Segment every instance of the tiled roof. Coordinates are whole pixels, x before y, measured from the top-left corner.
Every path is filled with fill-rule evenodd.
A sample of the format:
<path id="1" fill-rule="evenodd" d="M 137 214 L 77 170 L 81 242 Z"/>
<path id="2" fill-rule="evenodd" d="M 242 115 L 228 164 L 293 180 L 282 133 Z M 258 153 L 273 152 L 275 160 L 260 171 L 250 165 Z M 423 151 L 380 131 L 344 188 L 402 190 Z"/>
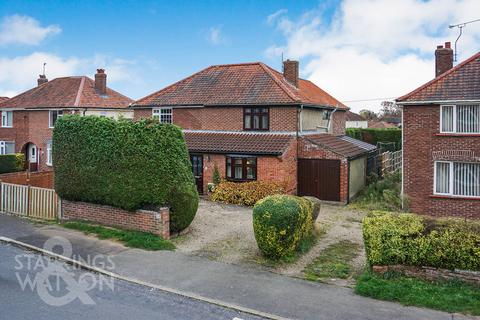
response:
<path id="1" fill-rule="evenodd" d="M 8 97 L 0 97 L 0 103 L 1 103 L 9 99 Z"/>
<path id="2" fill-rule="evenodd" d="M 235 132 L 196 131 L 185 130 L 184 133 L 187 145 L 190 152 L 221 153 L 240 153 L 253 154 L 280 155 L 284 153 L 294 136 L 289 134 L 257 133 Z"/>
<path id="3" fill-rule="evenodd" d="M 427 83 L 408 94 L 397 99 L 398 103 L 416 101 L 438 101 L 461 100 L 480 100 L 480 51 L 478 53 Z"/>
<path id="4" fill-rule="evenodd" d="M 397 126 L 391 123 L 390 123 L 383 121 L 369 121 L 368 124 L 368 128 L 397 128 Z"/>
<path id="5" fill-rule="evenodd" d="M 107 95 L 100 94 L 95 88 L 95 81 L 85 76 L 67 77 L 57 78 L 22 93 L 6 101 L 0 102 L 0 107 L 5 108 L 45 108 L 68 107 L 88 107 L 111 108 L 127 108 L 133 100 L 107 87 Z"/>
<path id="6" fill-rule="evenodd" d="M 337 136 L 329 134 L 323 133 L 322 134 L 306 135 L 303 136 L 306 140 L 319 146 L 321 146 L 335 153 L 347 158 L 351 158 L 359 156 L 373 150 L 374 149 L 369 148 L 365 148 L 356 143 L 353 143 L 347 139 L 344 139 L 344 136 Z"/>
<path id="7" fill-rule="evenodd" d="M 352 111 L 347 111 L 346 114 L 346 121 L 367 121 L 362 116 L 356 113 L 350 112 Z"/>
<path id="8" fill-rule="evenodd" d="M 191 105 L 256 105 L 261 104 L 268 105 L 303 104 L 345 108 L 347 107 L 311 82 L 303 79 L 299 79 L 299 89 L 295 87 L 285 80 L 282 74 L 260 62 L 251 63 L 222 65 L 217 65 L 209 67 L 148 96 L 136 101 L 132 106 L 151 106 L 156 105 L 160 106 Z"/>
<path id="9" fill-rule="evenodd" d="M 340 136 L 341 139 L 356 145 L 357 146 L 367 151 L 372 151 L 378 148 L 376 146 L 360 140 L 355 139 L 351 137 L 344 135 L 346 136 Z"/>

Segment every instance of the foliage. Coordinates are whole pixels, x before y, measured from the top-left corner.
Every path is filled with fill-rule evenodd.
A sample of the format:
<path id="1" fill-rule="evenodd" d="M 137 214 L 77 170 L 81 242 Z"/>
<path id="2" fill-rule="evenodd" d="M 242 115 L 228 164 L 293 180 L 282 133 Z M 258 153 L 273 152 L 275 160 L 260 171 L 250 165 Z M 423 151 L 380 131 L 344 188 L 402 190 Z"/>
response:
<path id="1" fill-rule="evenodd" d="M 240 205 L 252 206 L 260 200 L 270 195 L 281 194 L 285 194 L 285 189 L 283 184 L 275 182 L 263 181 L 241 182 L 243 183 L 236 182 L 222 181 L 215 189 L 212 195 L 211 200 L 216 201 Z"/>
<path id="2" fill-rule="evenodd" d="M 431 282 L 413 278 L 406 277 L 398 274 L 392 274 L 378 275 L 368 272 L 357 278 L 355 293 L 365 296 L 383 300 L 399 302 L 405 305 L 412 305 L 446 311 L 452 313 L 460 312 L 475 315 L 480 315 L 480 291 L 478 287 L 457 281 L 449 281 Z"/>
<path id="3" fill-rule="evenodd" d="M 366 109 L 359 111 L 359 115 L 360 115 L 365 119 L 369 121 L 372 120 L 377 120 L 378 118 L 377 114 L 373 111 Z"/>
<path id="4" fill-rule="evenodd" d="M 361 191 L 359 195 L 354 201 L 352 205 L 357 208 L 369 210 L 403 211 L 402 207 L 401 186 L 401 175 L 400 171 L 395 173 L 386 175 L 384 179 L 373 178 L 373 182 Z M 404 198 L 404 208 L 408 206 L 408 201 Z"/>
<path id="5" fill-rule="evenodd" d="M 21 153 L 17 153 L 19 154 L 12 154 L 0 155 L 0 174 L 5 173 L 16 172 L 24 170 L 25 162 L 25 155 Z"/>
<path id="6" fill-rule="evenodd" d="M 215 163 L 212 176 L 212 181 L 215 186 L 219 185 L 221 181 L 221 179 L 218 167 Z"/>
<path id="7" fill-rule="evenodd" d="M 397 214 L 381 212 L 373 212 L 363 219 L 363 233 L 367 258 L 370 265 L 391 265 L 400 264 L 418 266 L 427 266 L 439 268 L 452 269 L 480 270 L 480 222 L 457 219 L 435 219 L 428 217 L 411 214 Z"/>
<path id="8" fill-rule="evenodd" d="M 67 228 L 81 231 L 87 234 L 96 234 L 101 239 L 115 239 L 125 243 L 126 246 L 148 250 L 174 250 L 175 246 L 170 241 L 166 240 L 161 237 L 151 233 L 130 230 L 126 230 L 103 227 L 104 226 L 93 225 L 83 222 L 67 222 L 61 225 Z"/>
<path id="9" fill-rule="evenodd" d="M 253 210 L 253 225 L 255 237 L 259 248 L 265 256 L 276 259 L 282 258 L 295 252 L 304 238 L 311 236 L 313 229 L 312 213 L 313 205 L 309 200 L 299 197 L 288 195 L 273 195 L 265 198 L 257 202 Z"/>
<path id="10" fill-rule="evenodd" d="M 359 244 L 346 240 L 342 240 L 342 241 L 332 244 L 325 248 L 316 259 L 305 268 L 304 272 L 307 279 L 317 281 L 326 278 L 337 278 L 344 279 L 349 277 L 351 273 L 351 261 L 357 256 L 359 248 Z"/>
<path id="11" fill-rule="evenodd" d="M 182 131 L 176 126 L 156 123 L 150 119 L 133 122 L 125 120 L 116 121 L 110 118 L 90 116 L 84 117 L 69 115 L 61 118 L 56 122 L 53 137 L 53 161 L 55 165 L 55 188 L 60 197 L 74 201 L 82 201 L 115 206 L 128 210 L 156 207 L 167 205 L 171 206 L 170 227 L 172 231 L 178 231 L 187 227 L 195 215 L 198 204 L 198 196 Z"/>
<path id="12" fill-rule="evenodd" d="M 401 137 L 402 135 L 402 129 L 392 128 L 346 128 L 346 134 L 350 137 L 375 145 L 380 142 L 391 142 L 395 143 L 396 150 L 400 150 L 402 147 Z"/>
<path id="13" fill-rule="evenodd" d="M 382 101 L 381 104 L 382 107 L 379 113 L 379 117 L 382 118 L 388 118 L 390 117 L 397 118 L 401 117 L 401 110 L 400 108 L 395 102 L 391 101 Z"/>

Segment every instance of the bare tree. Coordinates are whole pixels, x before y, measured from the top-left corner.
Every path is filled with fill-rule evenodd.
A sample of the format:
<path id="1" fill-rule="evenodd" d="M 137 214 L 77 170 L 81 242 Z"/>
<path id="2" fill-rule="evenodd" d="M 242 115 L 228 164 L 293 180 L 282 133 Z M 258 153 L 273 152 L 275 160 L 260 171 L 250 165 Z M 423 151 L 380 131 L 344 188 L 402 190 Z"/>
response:
<path id="1" fill-rule="evenodd" d="M 397 118 L 401 116 L 401 111 L 397 104 L 396 103 L 392 101 L 383 101 L 381 104 L 382 107 L 379 113 L 379 118 L 383 119 L 384 118 Z"/>
<path id="2" fill-rule="evenodd" d="M 359 113 L 363 118 L 369 121 L 373 120 L 377 120 L 378 118 L 377 114 L 373 111 L 366 109 L 364 109 L 359 112 Z"/>

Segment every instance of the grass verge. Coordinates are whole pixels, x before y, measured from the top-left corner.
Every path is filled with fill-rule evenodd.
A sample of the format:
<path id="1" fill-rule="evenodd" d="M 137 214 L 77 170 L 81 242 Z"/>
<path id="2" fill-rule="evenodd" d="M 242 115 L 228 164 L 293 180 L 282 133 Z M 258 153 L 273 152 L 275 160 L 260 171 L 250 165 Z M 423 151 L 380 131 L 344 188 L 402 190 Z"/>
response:
<path id="1" fill-rule="evenodd" d="M 84 232 L 86 234 L 94 234 L 101 239 L 110 239 L 119 240 L 129 247 L 155 251 L 158 250 L 175 250 L 175 245 L 171 242 L 151 233 L 129 230 L 118 229 L 100 226 L 82 222 L 67 222 L 60 225 L 64 227 Z"/>
<path id="2" fill-rule="evenodd" d="M 316 281 L 329 278 L 329 279 L 334 278 L 346 279 L 351 275 L 352 269 L 351 261 L 357 256 L 359 248 L 359 244 L 346 240 L 341 241 L 333 244 L 324 249 L 316 259 L 304 269 L 305 278 L 309 280 Z"/>
<path id="3" fill-rule="evenodd" d="M 480 287 L 462 282 L 458 281 L 450 281 L 432 282 L 403 276 L 397 273 L 387 273 L 384 275 L 377 275 L 367 271 L 358 278 L 355 290 L 357 294 L 383 300 L 398 302 L 405 305 L 410 305 L 429 308 L 453 313 L 457 312 L 475 315 L 480 315 Z"/>

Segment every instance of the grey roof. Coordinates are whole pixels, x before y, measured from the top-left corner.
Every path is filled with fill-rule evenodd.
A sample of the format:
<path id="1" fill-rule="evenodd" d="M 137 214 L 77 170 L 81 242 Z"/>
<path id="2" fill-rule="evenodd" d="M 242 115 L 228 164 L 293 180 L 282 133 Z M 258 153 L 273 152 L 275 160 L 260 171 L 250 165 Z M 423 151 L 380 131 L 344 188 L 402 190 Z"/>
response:
<path id="1" fill-rule="evenodd" d="M 344 135 L 345 136 L 340 136 L 340 139 L 351 143 L 367 151 L 372 151 L 378 148 L 376 146 L 365 142 L 360 140 L 355 139 L 351 137 Z"/>

